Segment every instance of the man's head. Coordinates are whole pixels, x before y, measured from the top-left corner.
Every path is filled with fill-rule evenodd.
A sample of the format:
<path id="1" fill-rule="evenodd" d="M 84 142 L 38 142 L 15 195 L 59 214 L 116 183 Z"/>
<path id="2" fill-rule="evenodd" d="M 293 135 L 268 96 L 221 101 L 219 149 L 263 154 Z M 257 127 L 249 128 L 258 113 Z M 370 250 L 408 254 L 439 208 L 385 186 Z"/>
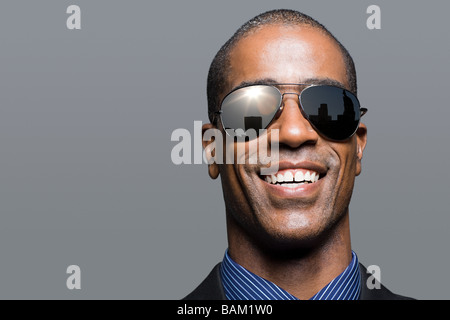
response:
<path id="1" fill-rule="evenodd" d="M 225 93 L 229 91 L 229 86 L 227 86 L 228 76 L 230 72 L 230 53 L 235 46 L 240 40 L 259 29 L 268 25 L 278 25 L 311 27 L 321 31 L 323 34 L 327 35 L 337 43 L 344 59 L 349 88 L 353 93 L 357 94 L 357 81 L 355 68 L 353 60 L 345 47 L 320 23 L 311 17 L 300 12 L 292 10 L 273 10 L 258 15 L 241 26 L 234 34 L 220 49 L 217 53 L 212 62 L 209 70 L 207 82 L 208 114 L 211 123 L 215 123 L 217 120 L 215 113 L 220 106 L 221 99 Z"/>
<path id="2" fill-rule="evenodd" d="M 301 185 L 293 188 L 287 185 L 275 185 L 266 181 L 261 174 L 262 164 L 212 164 L 209 168 L 210 177 L 216 178 L 220 173 L 226 206 L 228 231 L 230 246 L 239 244 L 250 243 L 268 250 L 279 251 L 311 246 L 332 234 L 336 241 L 344 241 L 342 234 L 348 233 L 348 209 L 355 178 L 361 172 L 361 160 L 366 141 L 366 128 L 362 123 L 354 136 L 344 141 L 334 142 L 317 133 L 301 112 L 297 95 L 284 95 L 283 108 L 267 129 L 269 138 L 273 129 L 278 130 L 279 155 L 278 172 L 274 176 L 295 175 L 299 172 L 318 175 L 319 179 L 315 183 Z M 280 83 L 337 83 L 356 94 L 356 80 L 353 63 L 347 52 L 325 28 L 310 17 L 291 11 L 273 11 L 261 15 L 251 20 L 242 27 L 237 32 L 218 53 L 211 66 L 208 78 L 208 99 L 211 124 L 205 125 L 204 130 L 214 127 L 224 130 L 213 117 L 225 95 L 240 84 L 266 81 Z M 301 92 L 301 86 L 290 86 L 280 91 Z M 257 141 L 244 142 L 246 150 Z"/>

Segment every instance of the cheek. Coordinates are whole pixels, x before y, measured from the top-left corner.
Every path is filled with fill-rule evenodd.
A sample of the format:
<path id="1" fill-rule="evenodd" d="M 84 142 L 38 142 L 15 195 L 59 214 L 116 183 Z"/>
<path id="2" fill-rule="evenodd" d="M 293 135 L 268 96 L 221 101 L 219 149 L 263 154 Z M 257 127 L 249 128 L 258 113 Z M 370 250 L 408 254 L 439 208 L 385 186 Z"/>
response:
<path id="1" fill-rule="evenodd" d="M 252 170 L 252 166 L 257 165 L 258 161 L 258 142 L 257 144 L 258 139 L 251 140 L 250 142 L 236 142 L 234 137 L 224 134 L 224 140 L 222 146 L 222 163 L 219 167 L 224 192 L 226 191 L 228 194 L 243 195 L 246 188 L 243 187 L 243 182 L 249 179 L 243 179 L 244 176 L 249 176 Z M 237 141 L 243 141 L 240 137 Z"/>
<path id="2" fill-rule="evenodd" d="M 332 148 L 336 156 L 335 160 L 340 163 L 338 164 L 341 176 L 350 176 L 354 178 L 356 172 L 357 156 L 356 148 L 357 146 L 356 139 L 353 138 L 351 141 L 339 143 L 340 142 L 333 143 Z"/>
<path id="3" fill-rule="evenodd" d="M 242 169 L 242 165 L 232 164 L 225 164 L 219 166 L 222 187 L 224 198 L 227 208 L 234 208 L 238 211 L 245 211 L 248 206 L 247 196 L 247 192 L 246 188 L 243 183 L 242 174 L 245 174 Z"/>
<path id="4" fill-rule="evenodd" d="M 223 193 L 225 203 L 227 208 L 230 206 L 234 207 L 240 205 L 238 204 L 244 203 L 242 196 L 241 187 L 238 179 L 235 173 L 232 165 L 221 165 L 219 168 Z"/>
<path id="5" fill-rule="evenodd" d="M 258 164 L 258 155 L 260 144 L 258 143 L 259 139 L 254 139 L 248 142 L 240 142 L 244 139 L 240 138 L 235 143 L 233 137 L 228 136 L 224 144 L 224 164 L 236 164 L 241 165 L 247 164 L 254 165 Z"/>
<path id="6" fill-rule="evenodd" d="M 352 143 L 351 145 L 336 149 L 335 148 L 337 156 L 335 161 L 338 162 L 339 170 L 337 186 L 336 202 L 339 203 L 338 207 L 342 208 L 348 206 L 351 196 L 353 190 L 354 182 L 355 177 L 357 172 L 357 161 L 356 154 L 353 150 L 357 147 Z"/>

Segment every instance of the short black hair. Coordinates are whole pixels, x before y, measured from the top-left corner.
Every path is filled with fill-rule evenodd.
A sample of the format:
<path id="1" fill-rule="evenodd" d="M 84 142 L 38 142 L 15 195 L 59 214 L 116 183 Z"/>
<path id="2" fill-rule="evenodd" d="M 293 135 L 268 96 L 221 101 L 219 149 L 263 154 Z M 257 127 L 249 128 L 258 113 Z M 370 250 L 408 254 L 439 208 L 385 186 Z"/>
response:
<path id="1" fill-rule="evenodd" d="M 224 92 L 226 88 L 229 71 L 229 57 L 231 51 L 240 40 L 251 33 L 266 25 L 303 25 L 318 29 L 333 39 L 338 44 L 344 59 L 347 77 L 350 89 L 356 96 L 357 90 L 356 72 L 354 63 L 352 58 L 345 47 L 321 24 L 311 17 L 303 13 L 294 10 L 284 9 L 278 9 L 265 12 L 255 17 L 243 24 L 225 44 L 220 49 L 215 56 L 210 66 L 207 82 L 208 117 L 211 123 L 215 124 L 217 119 L 216 114 L 220 106 L 219 98 Z"/>

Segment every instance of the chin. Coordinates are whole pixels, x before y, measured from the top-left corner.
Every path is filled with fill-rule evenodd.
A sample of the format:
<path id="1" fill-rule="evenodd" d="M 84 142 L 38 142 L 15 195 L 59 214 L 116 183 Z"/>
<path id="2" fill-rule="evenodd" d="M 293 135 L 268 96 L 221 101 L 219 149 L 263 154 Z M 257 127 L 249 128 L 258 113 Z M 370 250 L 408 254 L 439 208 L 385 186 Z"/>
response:
<path id="1" fill-rule="evenodd" d="M 326 236 L 320 227 L 305 226 L 300 228 L 282 228 L 266 230 L 258 233 L 258 241 L 265 251 L 269 251 L 273 254 L 277 253 L 284 255 L 289 252 L 301 252 L 312 249 L 320 244 Z"/>
<path id="2" fill-rule="evenodd" d="M 290 214 L 288 219 L 284 219 L 284 221 L 273 221 L 269 224 L 261 226 L 255 234 L 260 245 L 264 250 L 269 251 L 273 254 L 289 255 L 295 253 L 300 254 L 311 250 L 319 246 L 325 242 L 338 227 L 337 223 L 340 219 L 333 219 L 330 215 L 328 218 L 316 219 L 311 219 L 311 216 L 303 214 L 293 217 L 294 214 Z"/>

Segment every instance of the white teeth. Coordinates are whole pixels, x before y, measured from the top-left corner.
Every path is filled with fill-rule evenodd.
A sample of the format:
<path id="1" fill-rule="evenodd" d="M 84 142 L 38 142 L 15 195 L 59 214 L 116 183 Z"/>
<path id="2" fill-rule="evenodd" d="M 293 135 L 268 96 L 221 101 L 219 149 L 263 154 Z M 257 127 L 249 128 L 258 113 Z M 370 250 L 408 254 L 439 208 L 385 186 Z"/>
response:
<path id="1" fill-rule="evenodd" d="M 312 171 L 307 171 L 304 173 L 301 171 L 296 171 L 294 176 L 293 171 L 284 171 L 283 173 L 273 174 L 269 176 L 264 176 L 264 180 L 270 184 L 283 183 L 283 186 L 289 187 L 293 188 L 301 184 L 306 183 L 313 183 L 319 181 L 319 173 Z M 300 182 L 298 183 L 292 183 L 294 182 Z"/>
<path id="2" fill-rule="evenodd" d="M 304 180 L 309 181 L 311 181 L 310 172 L 308 171 L 305 173 Z"/>
<path id="3" fill-rule="evenodd" d="M 295 175 L 295 181 L 298 182 L 303 181 L 304 179 L 304 177 L 303 172 L 299 171 L 297 171 Z"/>
<path id="4" fill-rule="evenodd" d="M 292 172 L 289 171 L 285 173 L 284 178 L 284 182 L 292 182 L 294 178 Z"/>
<path id="5" fill-rule="evenodd" d="M 271 177 L 271 183 L 274 184 L 278 181 L 277 180 L 276 176 L 272 174 Z"/>
<path id="6" fill-rule="evenodd" d="M 277 177 L 277 182 L 282 183 L 280 182 L 284 182 L 284 178 L 283 174 L 279 173 L 276 177 Z"/>

